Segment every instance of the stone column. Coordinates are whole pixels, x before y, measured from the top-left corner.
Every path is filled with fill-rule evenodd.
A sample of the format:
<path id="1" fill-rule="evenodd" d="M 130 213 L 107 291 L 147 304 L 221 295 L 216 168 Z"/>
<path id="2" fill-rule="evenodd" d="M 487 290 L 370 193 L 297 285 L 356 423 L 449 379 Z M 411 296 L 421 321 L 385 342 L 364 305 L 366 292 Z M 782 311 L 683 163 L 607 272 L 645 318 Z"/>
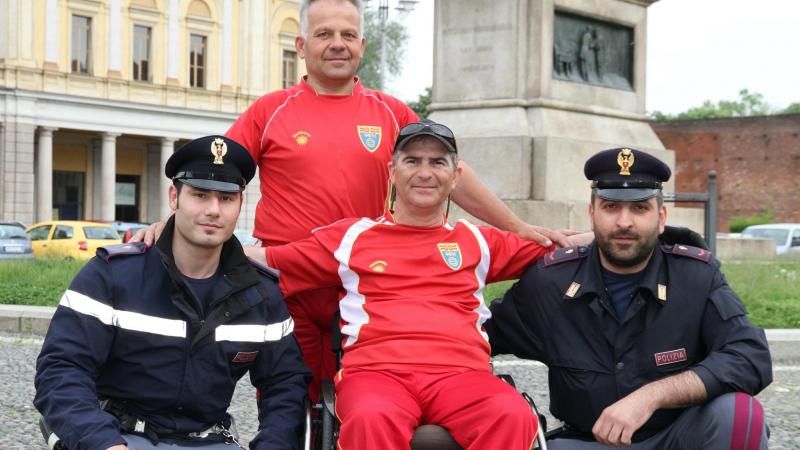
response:
<path id="1" fill-rule="evenodd" d="M 174 153 L 174 144 L 176 140 L 175 138 L 163 137 L 161 139 L 161 163 L 159 167 L 160 190 L 160 194 L 159 198 L 161 207 L 159 219 L 163 220 L 168 217 L 171 212 L 168 199 L 168 190 L 171 183 L 171 180 L 164 175 L 164 169 L 169 158 Z"/>
<path id="2" fill-rule="evenodd" d="M 8 38 L 6 35 L 8 31 L 15 30 L 16 28 L 10 26 L 10 21 L 8 15 L 9 8 L 7 0 L 0 0 L 0 11 L 3 11 L 3 15 L 0 15 L 0 26 L 5 31 L 0 34 L 0 59 L 5 59 L 7 54 Z"/>
<path id="3" fill-rule="evenodd" d="M 179 0 L 169 0 L 168 14 L 167 19 L 167 83 L 177 85 L 179 76 L 179 69 L 178 65 L 180 60 L 179 55 L 180 42 L 179 39 Z"/>
<path id="4" fill-rule="evenodd" d="M 57 129 L 50 127 L 40 127 L 38 131 L 37 183 L 37 193 L 38 197 L 37 208 L 37 222 L 52 220 L 53 198 L 53 132 Z"/>
<path id="5" fill-rule="evenodd" d="M 45 58 L 44 67 L 55 69 L 58 67 L 58 58 L 59 46 L 58 33 L 60 28 L 57 24 L 59 19 L 58 0 L 47 0 L 45 6 Z"/>
<path id="6" fill-rule="evenodd" d="M 122 0 L 111 0 L 109 7 L 108 38 L 108 72 L 110 76 L 117 77 L 122 77 L 121 73 L 122 37 L 123 33 L 122 24 Z"/>
<path id="7" fill-rule="evenodd" d="M 223 15 L 221 53 L 220 78 L 222 86 L 229 87 L 232 85 L 232 57 L 234 50 L 232 47 L 232 34 L 233 30 L 232 21 L 232 0 L 225 0 L 223 6 Z"/>
<path id="8" fill-rule="evenodd" d="M 121 134 L 104 132 L 102 135 L 101 177 L 100 189 L 101 193 L 101 203 L 100 220 L 112 221 L 115 220 L 115 200 L 116 178 L 116 138 Z"/>

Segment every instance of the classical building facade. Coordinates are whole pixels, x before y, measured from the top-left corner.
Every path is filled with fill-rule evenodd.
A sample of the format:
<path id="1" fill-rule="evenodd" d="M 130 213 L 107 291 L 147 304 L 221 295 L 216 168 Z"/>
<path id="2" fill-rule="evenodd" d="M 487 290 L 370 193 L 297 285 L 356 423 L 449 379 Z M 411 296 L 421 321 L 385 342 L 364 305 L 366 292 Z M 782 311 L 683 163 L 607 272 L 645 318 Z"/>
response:
<path id="1" fill-rule="evenodd" d="M 753 117 L 694 120 L 654 121 L 650 123 L 666 147 L 676 151 L 675 185 L 678 192 L 706 192 L 708 171 L 713 170 L 717 172 L 719 202 L 717 231 L 728 232 L 732 217 L 759 215 L 771 204 L 774 220 L 778 222 L 800 222 L 800 130 L 800 114 Z"/>
<path id="2" fill-rule="evenodd" d="M 28 224 L 53 218 L 137 221 L 151 222 L 167 216 L 166 190 L 170 182 L 163 175 L 164 162 L 183 141 L 204 135 L 225 132 L 238 114 L 264 93 L 295 83 L 304 69 L 296 54 L 293 41 L 299 30 L 299 0 L 0 0 L 0 220 L 16 220 Z M 258 196 L 257 176 L 249 188 L 240 224 L 252 228 L 254 207 Z"/>

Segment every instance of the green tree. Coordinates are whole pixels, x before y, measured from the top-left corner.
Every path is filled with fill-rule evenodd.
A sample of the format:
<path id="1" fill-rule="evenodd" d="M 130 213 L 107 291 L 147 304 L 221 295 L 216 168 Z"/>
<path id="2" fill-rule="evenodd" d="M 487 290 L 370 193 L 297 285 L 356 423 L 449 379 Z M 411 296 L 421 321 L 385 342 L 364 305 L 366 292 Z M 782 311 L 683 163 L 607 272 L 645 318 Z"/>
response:
<path id="1" fill-rule="evenodd" d="M 786 108 L 780 111 L 781 114 L 800 114 L 800 102 L 795 102 L 791 104 Z"/>
<path id="2" fill-rule="evenodd" d="M 738 215 L 731 218 L 729 224 L 729 231 L 733 233 L 739 233 L 747 227 L 751 225 L 756 225 L 772 223 L 774 220 L 772 199 L 769 199 L 762 213 L 753 215 L 746 217 Z"/>
<path id="3" fill-rule="evenodd" d="M 364 33 L 367 43 L 366 50 L 357 73 L 361 80 L 363 85 L 370 88 L 381 90 L 385 89 L 385 85 L 381 83 L 380 71 L 381 67 L 380 57 L 382 40 L 384 35 L 381 31 L 381 21 L 377 11 L 367 10 L 364 15 Z M 406 42 L 408 37 L 405 27 L 400 23 L 389 19 L 385 24 L 386 28 L 385 36 L 387 45 L 386 52 L 386 68 L 389 76 L 397 76 L 401 71 Z"/>
<path id="4" fill-rule="evenodd" d="M 754 92 L 750 92 L 747 88 L 739 91 L 739 96 L 738 100 L 722 100 L 714 103 L 707 99 L 701 106 L 691 108 L 676 115 L 665 114 L 659 111 L 654 111 L 650 115 L 653 120 L 683 120 L 755 116 L 772 114 L 775 111 L 766 103 L 762 94 Z"/>
<path id="5" fill-rule="evenodd" d="M 427 118 L 429 113 L 427 109 L 431 102 L 432 92 L 432 87 L 427 87 L 424 92 L 420 94 L 417 100 L 408 102 L 407 105 L 422 119 Z"/>

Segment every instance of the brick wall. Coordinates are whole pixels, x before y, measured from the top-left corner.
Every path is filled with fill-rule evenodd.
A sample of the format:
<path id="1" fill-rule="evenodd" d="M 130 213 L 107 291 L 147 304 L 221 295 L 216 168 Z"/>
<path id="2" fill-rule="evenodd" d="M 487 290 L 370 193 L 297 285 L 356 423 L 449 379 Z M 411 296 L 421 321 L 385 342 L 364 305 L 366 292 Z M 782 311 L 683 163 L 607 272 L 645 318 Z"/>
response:
<path id="1" fill-rule="evenodd" d="M 676 151 L 676 165 L 675 170 L 676 192 L 700 192 L 706 190 L 708 170 L 717 170 L 719 205 L 717 227 L 718 231 L 728 231 L 728 223 L 733 216 L 760 214 L 771 199 L 775 221 L 788 222 L 800 222 L 800 114 L 789 115 L 719 119 L 673 121 L 655 121 L 650 123 L 666 148 Z"/>

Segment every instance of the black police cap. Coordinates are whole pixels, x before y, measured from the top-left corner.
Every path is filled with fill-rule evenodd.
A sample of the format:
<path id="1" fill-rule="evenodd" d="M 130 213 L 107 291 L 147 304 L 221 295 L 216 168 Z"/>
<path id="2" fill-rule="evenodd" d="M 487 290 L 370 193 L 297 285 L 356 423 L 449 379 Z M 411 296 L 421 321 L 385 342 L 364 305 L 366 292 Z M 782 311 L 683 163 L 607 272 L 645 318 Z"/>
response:
<path id="1" fill-rule="evenodd" d="M 662 187 L 662 182 L 668 181 L 671 175 L 671 170 L 665 163 L 653 156 L 642 151 L 630 148 L 615 148 L 602 151 L 594 155 L 587 160 L 584 167 L 584 173 L 587 179 L 592 181 L 592 188 L 596 189 L 597 195 L 604 199 L 616 201 L 641 201 L 656 196 Z"/>
<path id="2" fill-rule="evenodd" d="M 165 167 L 165 175 L 174 181 L 179 181 L 199 189 L 227 192 L 240 192 L 254 176 L 256 167 L 254 160 L 246 149 L 240 144 L 234 140 L 221 135 L 212 135 L 195 139 L 180 147 L 168 160 Z"/>

